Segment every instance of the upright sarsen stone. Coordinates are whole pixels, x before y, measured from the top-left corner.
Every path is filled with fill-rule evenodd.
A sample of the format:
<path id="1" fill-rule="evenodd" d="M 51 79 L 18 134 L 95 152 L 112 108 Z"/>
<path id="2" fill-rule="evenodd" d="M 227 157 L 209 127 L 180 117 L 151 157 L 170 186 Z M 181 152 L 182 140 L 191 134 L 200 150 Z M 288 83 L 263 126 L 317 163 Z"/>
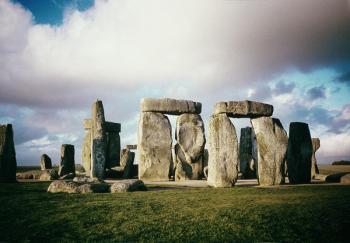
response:
<path id="1" fill-rule="evenodd" d="M 169 180 L 169 173 L 172 157 L 172 153 L 171 151 L 172 147 L 171 126 L 168 118 L 164 115 L 160 113 L 148 112 L 141 112 L 138 131 L 138 145 L 137 145 L 139 160 L 139 180 L 160 181 L 165 181 Z"/>
<path id="2" fill-rule="evenodd" d="M 312 163 L 311 174 L 311 178 L 315 178 L 315 175 L 320 173 L 319 172 L 319 171 L 316 158 L 316 152 L 320 147 L 320 139 L 318 138 L 312 138 L 313 153 L 312 154 Z"/>
<path id="3" fill-rule="evenodd" d="M 208 179 L 207 181 L 209 186 L 218 187 L 230 187 L 234 185 L 237 179 L 238 175 L 239 157 L 238 146 L 238 142 L 235 128 L 226 114 L 218 114 L 210 117 L 209 123 L 209 133 L 208 138 L 209 150 L 208 173 Z"/>
<path id="4" fill-rule="evenodd" d="M 253 156 L 253 139 L 252 135 L 254 130 L 250 127 L 244 127 L 246 128 L 241 128 L 240 141 L 239 145 L 240 167 L 240 172 L 241 172 L 244 179 L 249 179 L 256 178 L 255 163 Z"/>
<path id="5" fill-rule="evenodd" d="M 251 120 L 256 136 L 257 143 L 258 159 L 258 176 L 259 184 L 264 186 L 279 185 L 284 183 L 284 163 L 286 155 L 288 144 L 288 138 L 287 134 L 279 120 L 274 118 L 268 117 L 262 117 L 260 118 L 256 118 Z"/>
<path id="6" fill-rule="evenodd" d="M 119 134 L 121 130 L 121 124 L 119 123 L 109 122 L 105 122 L 104 126 L 104 130 L 106 134 L 107 143 L 106 152 L 106 168 L 111 168 L 117 166 L 119 166 L 120 162 L 120 151 L 121 149 L 120 136 Z"/>
<path id="7" fill-rule="evenodd" d="M 61 147 L 61 159 L 59 167 L 59 176 L 61 177 L 71 173 L 75 174 L 75 162 L 74 155 L 75 153 L 74 146 L 69 144 L 63 144 Z"/>
<path id="8" fill-rule="evenodd" d="M 289 129 L 289 135 L 287 155 L 287 159 L 288 173 L 289 182 L 293 184 L 302 183 L 309 183 L 311 179 L 311 159 L 313 150 L 312 146 L 312 142 L 309 129 L 308 124 L 299 122 L 291 122 Z"/>
<path id="9" fill-rule="evenodd" d="M 6 125 L 0 125 L 0 182 L 15 182 L 16 180 L 16 165 L 17 167 L 16 159 L 16 155 L 13 137 L 13 131 L 11 123 Z"/>
<path id="10" fill-rule="evenodd" d="M 85 134 L 82 147 L 82 160 L 84 169 L 86 173 L 86 175 L 90 175 L 91 173 L 91 135 L 92 137 L 91 130 L 92 125 L 91 123 L 91 119 L 85 119 L 83 125 L 84 123 Z"/>
<path id="11" fill-rule="evenodd" d="M 128 179 L 126 178 L 131 178 L 133 170 L 133 166 L 135 155 L 136 154 L 127 148 L 122 150 L 121 149 L 120 161 L 120 165 L 123 169 L 123 178 Z"/>
<path id="12" fill-rule="evenodd" d="M 47 154 L 43 154 L 42 156 L 41 154 L 40 162 L 41 170 L 53 169 L 52 168 L 52 164 L 51 159 Z"/>

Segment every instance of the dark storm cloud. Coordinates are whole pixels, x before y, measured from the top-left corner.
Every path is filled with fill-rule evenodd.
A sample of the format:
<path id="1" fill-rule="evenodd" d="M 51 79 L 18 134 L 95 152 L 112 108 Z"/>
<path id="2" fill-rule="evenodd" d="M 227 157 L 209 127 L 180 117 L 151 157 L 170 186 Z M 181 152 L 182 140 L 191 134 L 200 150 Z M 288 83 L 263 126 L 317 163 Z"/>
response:
<path id="1" fill-rule="evenodd" d="M 316 87 L 315 87 L 308 89 L 306 93 L 309 100 L 313 101 L 314 100 L 325 98 L 326 98 L 326 88 L 323 86 L 318 86 Z"/>
<path id="2" fill-rule="evenodd" d="M 295 88 L 296 87 L 295 83 L 289 82 L 288 83 L 283 81 L 279 81 L 272 90 L 274 95 L 283 95 L 281 94 L 291 93 Z"/>
<path id="3" fill-rule="evenodd" d="M 344 83 L 350 86 L 350 71 L 345 71 L 347 72 L 342 73 L 336 80 L 339 82 Z"/>

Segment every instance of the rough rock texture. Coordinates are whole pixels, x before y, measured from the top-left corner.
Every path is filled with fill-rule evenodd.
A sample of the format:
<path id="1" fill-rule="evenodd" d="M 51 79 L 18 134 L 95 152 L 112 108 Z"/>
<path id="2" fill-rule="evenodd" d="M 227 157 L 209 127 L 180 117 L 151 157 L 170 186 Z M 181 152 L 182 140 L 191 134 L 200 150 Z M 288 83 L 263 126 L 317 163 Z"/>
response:
<path id="1" fill-rule="evenodd" d="M 92 107 L 92 142 L 91 173 L 91 177 L 96 177 L 102 179 L 104 178 L 105 169 L 106 161 L 106 139 L 105 132 L 103 128 L 105 121 L 104 111 L 102 101 L 97 100 Z"/>
<path id="2" fill-rule="evenodd" d="M 218 187 L 230 187 L 234 185 L 237 179 L 238 175 L 239 158 L 238 143 L 236 132 L 235 128 L 226 114 L 219 114 L 217 115 L 213 115 L 209 120 L 209 129 L 208 142 L 209 146 L 208 177 L 207 181 L 209 186 Z"/>
<path id="3" fill-rule="evenodd" d="M 13 137 L 13 131 L 11 123 L 6 125 L 0 125 L 0 182 L 15 182 L 16 180 L 16 170 L 17 164 L 16 159 L 16 155 Z"/>
<path id="4" fill-rule="evenodd" d="M 251 179 L 256 178 L 255 164 L 255 161 L 253 157 L 253 129 L 250 127 L 244 127 L 246 128 L 241 128 L 240 143 L 239 142 L 240 167 L 240 171 L 242 174 L 242 178 L 247 179 Z"/>
<path id="5" fill-rule="evenodd" d="M 286 155 L 288 144 L 288 138 L 287 134 L 279 120 L 274 118 L 268 117 L 263 117 L 257 118 L 251 120 L 256 135 L 258 152 L 258 172 L 259 184 L 264 186 L 279 185 L 284 183 L 284 163 Z"/>
<path id="6" fill-rule="evenodd" d="M 50 184 L 48 188 L 48 192 L 55 193 L 61 192 L 70 193 L 98 193 L 109 192 L 110 186 L 109 184 L 105 183 L 87 183 L 83 182 L 65 181 L 55 181 Z"/>
<path id="7" fill-rule="evenodd" d="M 123 149 L 121 152 L 120 166 L 123 168 L 123 178 L 131 178 L 133 169 L 133 165 L 135 156 L 135 153 L 130 151 L 129 149 Z"/>
<path id="8" fill-rule="evenodd" d="M 41 174 L 39 179 L 40 181 L 44 181 L 57 180 L 59 177 L 58 172 L 54 169 L 50 169 L 46 170 L 43 170 Z"/>
<path id="9" fill-rule="evenodd" d="M 121 148 L 120 137 L 119 132 L 107 132 L 106 137 L 107 135 L 107 142 L 106 161 L 106 168 L 111 168 L 117 166 L 119 166 L 120 162 L 120 152 Z"/>
<path id="10" fill-rule="evenodd" d="M 104 183 L 104 181 L 100 179 L 96 178 L 93 178 L 84 176 L 82 177 L 74 177 L 73 180 L 75 182 L 93 183 Z"/>
<path id="11" fill-rule="evenodd" d="M 143 181 L 135 179 L 131 179 L 129 180 L 121 180 L 113 183 L 110 188 L 110 192 L 113 193 L 123 192 L 142 191 L 146 191 L 147 189 L 143 182 Z"/>
<path id="12" fill-rule="evenodd" d="M 51 159 L 47 154 L 43 154 L 42 156 L 41 154 L 40 162 L 41 170 L 53 169 L 52 168 L 52 164 Z"/>
<path id="13" fill-rule="evenodd" d="M 311 159 L 313 150 L 312 146 L 312 142 L 309 129 L 308 124 L 299 122 L 291 122 L 289 129 L 289 137 L 287 154 L 287 158 L 288 174 L 289 182 L 293 184 L 302 183 L 309 183 L 311 179 Z"/>
<path id="14" fill-rule="evenodd" d="M 214 107 L 214 114 L 218 114 L 225 113 L 230 117 L 237 118 L 255 118 L 263 116 L 272 116 L 273 112 L 273 106 L 269 104 L 262 103 L 253 101 L 246 100 L 244 101 L 235 101 L 221 102 L 217 102 Z"/>
<path id="15" fill-rule="evenodd" d="M 194 114 L 182 114 L 177 118 L 176 133 L 175 137 L 178 143 L 175 147 L 176 161 L 175 168 L 176 166 L 175 180 L 197 180 L 202 177 L 204 148 L 206 143 L 204 129 L 204 124 L 200 115 Z"/>
<path id="16" fill-rule="evenodd" d="M 341 177 L 340 179 L 340 183 L 349 184 L 350 184 L 350 173 L 347 173 L 347 174 Z"/>
<path id="17" fill-rule="evenodd" d="M 180 115 L 186 113 L 191 113 L 200 114 L 201 112 L 201 103 L 187 100 L 179 100 L 167 98 L 161 99 L 145 98 L 141 100 L 140 107 L 142 112 L 155 112 L 165 114 L 176 115 Z"/>
<path id="18" fill-rule="evenodd" d="M 315 178 L 315 175 L 320 173 L 317 165 L 316 155 L 316 151 L 320 148 L 320 139 L 318 138 L 312 138 L 312 144 L 313 150 L 312 157 L 311 161 L 312 160 L 311 177 L 311 178 Z"/>
<path id="19" fill-rule="evenodd" d="M 82 158 L 83 166 L 85 170 L 86 174 L 90 175 L 91 171 L 91 128 L 85 128 L 85 134 L 82 147 Z"/>
<path id="20" fill-rule="evenodd" d="M 61 159 L 59 167 L 59 172 L 58 172 L 60 177 L 71 173 L 75 174 L 75 167 L 74 152 L 75 154 L 74 146 L 69 144 L 63 144 L 61 148 Z"/>
<path id="21" fill-rule="evenodd" d="M 169 180 L 169 174 L 172 157 L 171 149 L 172 147 L 171 126 L 168 118 L 161 113 L 145 112 L 141 112 L 138 131 L 138 141 L 139 171 L 139 179 L 143 180 L 158 181 L 165 181 Z"/>

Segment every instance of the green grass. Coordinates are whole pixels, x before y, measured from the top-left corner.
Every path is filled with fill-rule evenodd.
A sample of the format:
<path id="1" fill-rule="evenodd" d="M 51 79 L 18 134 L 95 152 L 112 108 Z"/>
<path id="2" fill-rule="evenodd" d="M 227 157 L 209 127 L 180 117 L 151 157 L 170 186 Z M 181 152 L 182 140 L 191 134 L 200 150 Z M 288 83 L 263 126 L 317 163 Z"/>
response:
<path id="1" fill-rule="evenodd" d="M 153 190 L 145 192 L 110 194 L 50 194 L 45 191 L 50 183 L 42 182 L 32 183 L 0 184 L 0 241 L 10 242 L 27 241 L 43 242 L 54 241 L 157 241 L 167 242 L 171 241 L 188 242 L 199 241 L 204 242 L 213 241 L 217 242 L 228 241 L 275 241 L 298 242 L 345 242 L 349 240 L 350 230 L 350 186 L 329 186 L 321 185 L 268 188 L 240 187 L 225 189 L 200 188 L 196 189 Z"/>

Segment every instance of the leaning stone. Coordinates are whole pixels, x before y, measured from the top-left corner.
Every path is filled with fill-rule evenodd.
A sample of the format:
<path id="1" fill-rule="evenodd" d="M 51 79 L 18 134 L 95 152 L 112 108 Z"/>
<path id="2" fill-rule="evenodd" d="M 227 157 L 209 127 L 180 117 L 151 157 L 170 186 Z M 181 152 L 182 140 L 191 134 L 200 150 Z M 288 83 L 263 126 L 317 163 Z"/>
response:
<path id="1" fill-rule="evenodd" d="M 310 183 L 311 179 L 311 159 L 313 150 L 312 146 L 312 142 L 309 129 L 308 124 L 299 122 L 291 122 L 289 129 L 289 137 L 287 155 L 288 176 L 290 184 L 305 183 Z"/>
<path id="2" fill-rule="evenodd" d="M 48 170 L 43 170 L 41 174 L 39 179 L 40 181 L 44 181 L 57 180 L 59 177 L 58 173 L 55 169 L 52 169 Z"/>
<path id="3" fill-rule="evenodd" d="M 61 177 L 68 174 L 72 173 L 75 174 L 75 161 L 74 156 L 75 153 L 74 146 L 69 144 L 63 144 L 61 148 L 61 159 L 59 167 L 59 176 Z"/>
<path id="4" fill-rule="evenodd" d="M 288 138 L 287 134 L 282 125 L 279 119 L 268 117 L 262 117 L 260 118 L 256 118 L 251 120 L 256 136 L 257 141 L 258 155 L 258 179 L 260 185 L 265 186 L 279 185 L 284 183 L 284 163 L 286 155 L 288 144 Z"/>
<path id="5" fill-rule="evenodd" d="M 15 147 L 13 137 L 13 131 L 11 123 L 6 125 L 0 125 L 0 182 L 15 182 L 16 180 L 16 166 L 17 168 L 16 156 Z"/>
<path id="6" fill-rule="evenodd" d="M 312 148 L 313 146 L 312 160 L 311 177 L 312 179 L 315 178 L 315 175 L 320 173 L 319 172 L 319 171 L 316 158 L 316 152 L 320 147 L 320 139 L 318 138 L 312 138 Z"/>
<path id="7" fill-rule="evenodd" d="M 85 136 L 83 141 L 82 150 L 82 160 L 84 169 L 87 175 L 90 175 L 91 173 L 91 129 L 85 129 Z"/>
<path id="8" fill-rule="evenodd" d="M 183 170 L 179 173 L 174 173 L 178 175 L 174 179 L 185 180 L 189 179 L 192 180 L 197 180 L 202 177 L 203 163 L 204 148 L 206 143 L 204 131 L 204 124 L 200 115 L 194 114 L 182 114 L 177 118 L 176 133 L 175 137 L 178 143 L 178 147 L 175 149 L 177 162 L 182 164 L 176 167 L 176 170 Z M 182 156 L 177 156 L 180 151 Z M 184 174 L 184 177 L 179 176 Z"/>
<path id="9" fill-rule="evenodd" d="M 124 168 L 123 171 L 123 178 L 128 179 L 126 178 L 131 178 L 132 174 L 133 166 L 135 155 L 135 153 L 130 151 L 129 149 L 123 149 L 121 152 L 120 166 Z"/>
<path id="10" fill-rule="evenodd" d="M 48 192 L 55 193 L 61 192 L 70 193 L 83 193 L 81 194 L 90 193 L 102 193 L 109 192 L 110 186 L 106 183 L 84 183 L 69 181 L 55 181 L 50 184 L 48 188 Z"/>
<path id="11" fill-rule="evenodd" d="M 179 100 L 167 98 L 161 99 L 145 98 L 141 100 L 141 104 L 140 104 L 142 113 L 143 112 L 155 112 L 165 114 L 176 115 L 180 115 L 185 113 L 189 113 L 200 114 L 201 112 L 201 103 L 188 100 Z"/>
<path id="12" fill-rule="evenodd" d="M 239 157 L 238 145 L 238 141 L 235 128 L 226 114 L 219 114 L 217 115 L 213 115 L 209 120 L 209 130 L 208 141 L 209 145 L 208 178 L 207 182 L 209 186 L 218 187 L 230 187 L 234 185 L 237 180 L 238 175 Z"/>
<path id="13" fill-rule="evenodd" d="M 242 178 L 247 179 L 251 179 L 256 178 L 256 174 L 253 156 L 253 137 L 252 139 L 253 129 L 250 127 L 244 127 L 246 128 L 241 128 L 240 141 L 239 145 L 240 165 L 240 171 L 242 174 Z"/>
<path id="14" fill-rule="evenodd" d="M 219 102 L 215 104 L 214 109 L 214 114 L 218 114 L 225 113 L 230 117 L 237 118 L 255 118 L 265 116 L 272 116 L 273 112 L 273 106 L 269 104 L 262 103 L 253 101 L 246 100 L 244 101 L 237 101 Z"/>
<path id="15" fill-rule="evenodd" d="M 131 179 L 127 180 L 123 180 L 117 181 L 112 184 L 110 188 L 110 192 L 112 193 L 125 192 L 142 191 L 146 191 L 147 189 L 143 182 L 143 181 L 135 179 Z"/>
<path id="16" fill-rule="evenodd" d="M 111 168 L 120 165 L 120 148 L 121 150 L 120 137 L 119 132 L 108 132 L 106 133 L 107 141 L 106 162 L 105 168 Z"/>
<path id="17" fill-rule="evenodd" d="M 350 184 L 350 173 L 347 173 L 347 174 L 341 177 L 340 179 L 340 183 L 346 184 Z"/>
<path id="18" fill-rule="evenodd" d="M 47 154 L 43 154 L 41 157 L 40 162 L 41 170 L 53 169 L 52 168 L 52 164 L 51 159 Z"/>
<path id="19" fill-rule="evenodd" d="M 138 145 L 139 167 L 139 179 L 153 181 L 169 181 L 169 173 L 172 157 L 171 149 L 172 145 L 171 126 L 168 118 L 164 115 L 160 113 L 146 112 L 141 112 L 141 115 L 139 123 L 138 136 Z"/>

